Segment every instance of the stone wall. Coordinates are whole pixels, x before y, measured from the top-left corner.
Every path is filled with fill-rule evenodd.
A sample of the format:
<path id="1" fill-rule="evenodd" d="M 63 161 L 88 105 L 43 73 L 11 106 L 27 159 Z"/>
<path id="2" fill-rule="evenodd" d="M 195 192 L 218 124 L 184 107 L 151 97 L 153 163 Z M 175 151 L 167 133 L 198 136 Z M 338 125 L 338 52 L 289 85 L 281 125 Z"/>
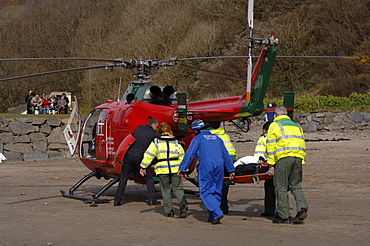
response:
<path id="1" fill-rule="evenodd" d="M 302 126 L 302 128 L 305 132 L 326 131 L 351 130 L 365 130 L 370 129 L 370 113 L 352 112 L 338 113 L 334 113 L 326 112 L 324 113 L 312 113 L 296 114 L 294 120 Z"/>
<path id="2" fill-rule="evenodd" d="M 23 118 L 7 119 L 0 116 L 0 153 L 3 153 L 7 159 L 7 162 L 18 161 L 28 161 L 43 160 L 68 157 L 71 156 L 64 138 L 63 133 L 64 126 L 68 119 L 45 119 L 36 117 L 28 118 Z M 370 113 L 351 112 L 339 113 L 332 113 L 326 112 L 324 113 L 313 113 L 295 114 L 294 120 L 301 125 L 305 132 L 326 131 L 359 130 L 370 130 Z M 263 124 L 264 120 L 263 116 L 252 118 L 253 124 Z M 245 138 L 245 135 L 239 132 L 237 139 L 241 138 Z M 252 129 L 262 129 L 260 126 Z M 252 134 L 249 131 L 247 135 Z M 260 134 L 259 130 L 256 134 Z"/>
<path id="3" fill-rule="evenodd" d="M 54 118 L 46 119 L 36 117 L 28 118 L 23 118 L 7 119 L 0 116 L 0 152 L 7 158 L 7 162 L 18 161 L 26 161 L 45 160 L 59 158 L 69 157 L 71 156 L 64 138 L 63 133 L 64 126 L 68 119 L 63 119 L 63 120 Z"/>

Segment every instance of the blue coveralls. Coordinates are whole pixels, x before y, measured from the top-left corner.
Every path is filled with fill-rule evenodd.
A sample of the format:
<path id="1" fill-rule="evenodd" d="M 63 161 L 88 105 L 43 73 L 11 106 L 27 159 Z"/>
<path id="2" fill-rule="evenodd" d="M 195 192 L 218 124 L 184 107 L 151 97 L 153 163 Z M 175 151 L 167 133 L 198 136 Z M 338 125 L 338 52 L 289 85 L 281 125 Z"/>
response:
<path id="1" fill-rule="evenodd" d="M 225 165 L 228 172 L 234 172 L 235 170 L 231 159 L 226 149 L 222 140 L 208 130 L 202 130 L 191 142 L 183 160 L 180 165 L 179 171 L 186 172 L 195 155 L 198 160 L 197 170 L 198 174 L 198 181 L 200 197 L 208 212 L 208 219 L 211 221 L 218 218 L 224 214 L 220 208 L 222 193 L 222 189 L 224 173 L 224 167 Z"/>

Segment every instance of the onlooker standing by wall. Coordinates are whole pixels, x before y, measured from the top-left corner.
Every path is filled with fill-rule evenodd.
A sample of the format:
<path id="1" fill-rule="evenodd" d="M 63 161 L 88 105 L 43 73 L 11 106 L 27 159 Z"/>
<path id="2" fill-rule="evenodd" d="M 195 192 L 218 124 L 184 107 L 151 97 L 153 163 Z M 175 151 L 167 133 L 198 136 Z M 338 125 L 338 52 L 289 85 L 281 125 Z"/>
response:
<path id="1" fill-rule="evenodd" d="M 31 103 L 32 98 L 36 95 L 35 94 L 33 91 L 29 91 L 28 95 L 26 96 L 25 101 L 27 104 L 27 114 L 33 114 L 33 107 Z"/>
<path id="2" fill-rule="evenodd" d="M 265 121 L 268 122 L 272 122 L 274 120 L 275 116 L 275 110 L 276 104 L 274 103 L 269 103 L 267 108 L 264 110 L 266 110 L 265 113 Z"/>
<path id="3" fill-rule="evenodd" d="M 42 109 L 41 114 L 49 114 L 50 110 L 50 103 L 51 105 L 49 98 L 47 96 L 44 96 L 43 100 L 42 98 L 42 107 L 41 107 Z"/>
<path id="4" fill-rule="evenodd" d="M 35 110 L 39 110 L 38 111 L 40 114 L 40 110 L 42 105 L 42 101 L 39 95 L 37 93 L 34 98 L 33 96 L 32 100 L 31 98 L 32 110 L 32 114 L 36 113 L 35 112 Z"/>

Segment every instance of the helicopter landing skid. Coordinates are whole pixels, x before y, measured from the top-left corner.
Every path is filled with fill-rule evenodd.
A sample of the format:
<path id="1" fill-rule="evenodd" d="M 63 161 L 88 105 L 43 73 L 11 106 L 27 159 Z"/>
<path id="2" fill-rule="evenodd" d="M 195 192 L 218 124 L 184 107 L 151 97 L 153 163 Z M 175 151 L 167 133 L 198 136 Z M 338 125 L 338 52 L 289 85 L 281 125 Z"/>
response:
<path id="1" fill-rule="evenodd" d="M 85 203 L 88 204 L 90 204 L 95 203 L 93 204 L 107 203 L 111 200 L 109 199 L 102 199 L 104 200 L 93 198 L 92 196 L 91 198 L 89 197 L 80 196 L 65 194 L 67 193 L 63 190 L 60 190 L 61 193 L 63 197 L 74 199 L 81 200 Z"/>
<path id="2" fill-rule="evenodd" d="M 73 194 L 80 186 L 92 177 L 95 177 L 99 179 L 101 178 L 101 176 L 97 170 L 92 171 L 92 172 L 85 176 L 69 189 L 69 194 L 67 194 L 64 190 L 60 190 L 61 193 L 63 197 L 74 199 L 81 200 L 85 203 L 94 204 L 104 203 L 108 203 L 111 199 L 98 199 L 101 194 L 107 190 L 112 186 L 119 181 L 119 177 L 116 178 L 112 180 L 107 184 L 101 188 L 98 192 L 94 194 L 90 197 L 78 196 Z"/>

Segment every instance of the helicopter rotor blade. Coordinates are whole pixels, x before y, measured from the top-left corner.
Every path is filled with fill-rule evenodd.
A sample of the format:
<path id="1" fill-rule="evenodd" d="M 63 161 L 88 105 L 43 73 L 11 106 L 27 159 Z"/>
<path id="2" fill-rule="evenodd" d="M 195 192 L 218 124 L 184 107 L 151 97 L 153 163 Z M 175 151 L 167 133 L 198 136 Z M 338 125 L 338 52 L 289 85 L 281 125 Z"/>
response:
<path id="1" fill-rule="evenodd" d="M 150 68 L 162 66 L 169 66 L 201 71 L 214 74 L 233 79 L 241 80 L 245 80 L 252 76 L 245 78 L 224 74 L 208 70 L 200 69 L 181 65 L 177 65 L 176 62 L 181 61 L 199 60 L 212 59 L 243 59 L 248 58 L 248 75 L 249 73 L 249 68 L 251 68 L 251 58 L 255 58 L 259 56 L 251 56 L 224 56 L 202 57 L 180 58 L 171 58 L 167 60 L 145 60 L 141 59 L 135 60 L 136 59 L 125 60 L 122 58 L 113 59 L 99 58 L 31 58 L 12 58 L 0 59 L 0 62 L 15 61 L 26 61 L 49 60 L 69 60 L 92 61 L 106 61 L 113 62 L 116 64 L 110 63 L 103 65 L 91 66 L 74 68 L 51 71 L 20 76 L 13 77 L 0 79 L 0 81 L 5 81 L 26 78 L 44 75 L 66 72 L 86 70 L 93 69 L 104 68 L 123 67 L 128 69 L 132 69 L 137 68 L 143 74 L 149 73 L 150 71 L 141 68 Z M 363 57 L 351 56 L 275 56 L 278 58 L 309 58 L 346 59 L 363 59 Z"/>
<path id="2" fill-rule="evenodd" d="M 353 56 L 276 56 L 276 58 L 334 58 L 351 59 L 361 59 L 361 57 Z"/>
<path id="3" fill-rule="evenodd" d="M 107 64 L 105 65 L 92 66 L 84 67 L 74 68 L 58 70 L 51 71 L 39 73 L 32 74 L 20 76 L 12 77 L 1 79 L 0 80 L 1 81 L 6 81 L 24 78 L 26 78 L 44 75 L 59 73 L 66 72 L 76 71 L 93 69 L 104 68 L 121 66 L 122 65 L 114 64 Z"/>
<path id="4" fill-rule="evenodd" d="M 244 80 L 245 82 L 246 78 L 234 76 L 233 75 L 229 75 L 221 73 L 208 70 L 196 68 L 187 66 L 177 65 L 165 65 L 168 66 L 173 67 L 177 67 L 186 69 L 200 71 L 213 74 L 229 78 L 234 79 L 240 80 Z"/>
<path id="5" fill-rule="evenodd" d="M 95 61 L 114 62 L 122 62 L 122 59 L 116 59 L 98 58 L 81 58 L 75 57 L 70 58 L 66 57 L 61 57 L 57 58 L 11 58 L 1 59 L 0 57 L 0 62 L 7 61 L 29 61 L 48 60 L 72 60 L 89 61 Z"/>
<path id="6" fill-rule="evenodd" d="M 200 57 L 182 58 L 171 58 L 168 60 L 161 60 L 162 63 L 171 62 L 182 61 L 193 60 L 197 60 L 214 59 L 232 59 L 243 58 L 247 58 L 250 56 L 214 56 L 210 57 Z"/>

